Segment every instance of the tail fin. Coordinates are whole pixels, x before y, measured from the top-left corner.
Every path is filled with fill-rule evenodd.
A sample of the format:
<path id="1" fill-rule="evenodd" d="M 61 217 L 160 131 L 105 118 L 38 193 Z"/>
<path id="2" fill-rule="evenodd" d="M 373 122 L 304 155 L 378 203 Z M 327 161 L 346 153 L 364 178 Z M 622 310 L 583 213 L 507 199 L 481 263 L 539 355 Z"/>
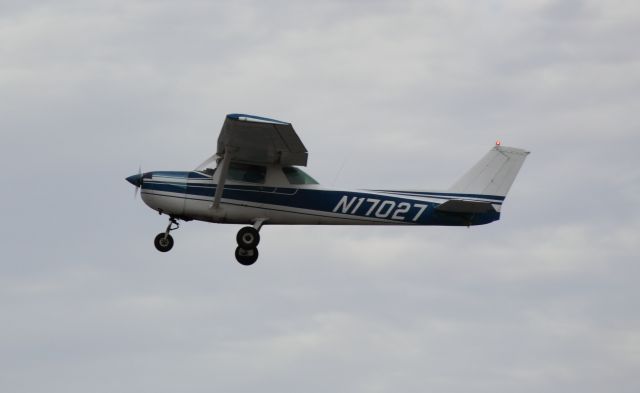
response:
<path id="1" fill-rule="evenodd" d="M 449 190 L 450 192 L 502 196 L 506 195 L 514 181 L 516 176 L 529 152 L 521 149 L 496 145 L 473 167 L 458 180 Z"/>

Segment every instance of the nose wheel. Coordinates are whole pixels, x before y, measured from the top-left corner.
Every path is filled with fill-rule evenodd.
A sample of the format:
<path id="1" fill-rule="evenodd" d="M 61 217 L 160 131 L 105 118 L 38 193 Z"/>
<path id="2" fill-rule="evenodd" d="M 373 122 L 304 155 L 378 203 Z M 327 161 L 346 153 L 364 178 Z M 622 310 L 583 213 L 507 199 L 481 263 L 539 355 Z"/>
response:
<path id="1" fill-rule="evenodd" d="M 238 246 L 235 251 L 236 260 L 241 264 L 247 266 L 251 265 L 257 261 L 259 254 L 257 247 L 260 241 L 260 236 L 259 231 L 265 220 L 256 220 L 253 226 L 242 227 L 237 234 L 236 239 Z"/>
<path id="2" fill-rule="evenodd" d="M 179 222 L 174 218 L 170 218 L 169 224 L 164 232 L 157 235 L 154 240 L 154 244 L 157 250 L 161 252 L 167 252 L 171 250 L 174 244 L 174 241 L 171 235 L 168 233 L 179 228 Z"/>
<path id="3" fill-rule="evenodd" d="M 161 252 L 168 252 L 173 247 L 174 241 L 171 235 L 161 233 L 156 236 L 154 240 L 154 244 L 157 250 Z"/>

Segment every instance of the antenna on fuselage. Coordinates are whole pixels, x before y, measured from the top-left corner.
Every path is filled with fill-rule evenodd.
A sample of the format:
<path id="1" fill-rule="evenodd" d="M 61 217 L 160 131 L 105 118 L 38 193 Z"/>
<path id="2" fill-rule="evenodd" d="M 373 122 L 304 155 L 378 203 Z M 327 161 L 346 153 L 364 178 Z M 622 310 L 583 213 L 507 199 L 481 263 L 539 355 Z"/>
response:
<path id="1" fill-rule="evenodd" d="M 345 156 L 343 159 L 341 164 L 331 184 L 332 187 L 336 185 L 335 184 L 341 174 L 344 167 L 346 163 L 349 158 L 349 156 Z"/>

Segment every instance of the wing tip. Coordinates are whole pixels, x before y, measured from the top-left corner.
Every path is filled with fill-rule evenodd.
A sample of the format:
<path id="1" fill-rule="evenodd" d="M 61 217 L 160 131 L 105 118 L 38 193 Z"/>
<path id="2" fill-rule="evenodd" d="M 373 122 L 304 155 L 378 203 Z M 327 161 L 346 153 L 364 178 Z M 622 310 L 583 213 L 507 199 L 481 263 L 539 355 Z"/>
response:
<path id="1" fill-rule="evenodd" d="M 232 120 L 252 122 L 265 123 L 280 125 L 290 125 L 290 123 L 274 119 L 254 115 L 235 113 L 227 114 L 227 118 Z"/>

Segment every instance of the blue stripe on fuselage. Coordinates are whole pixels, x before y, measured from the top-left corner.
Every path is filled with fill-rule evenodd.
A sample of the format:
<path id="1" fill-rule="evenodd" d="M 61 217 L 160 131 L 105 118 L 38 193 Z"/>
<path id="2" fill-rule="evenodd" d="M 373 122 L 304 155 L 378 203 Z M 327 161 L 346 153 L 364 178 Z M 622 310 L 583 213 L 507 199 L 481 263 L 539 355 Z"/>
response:
<path id="1" fill-rule="evenodd" d="M 440 199 L 450 199 L 454 198 L 465 199 L 481 199 L 500 204 L 505 198 L 504 196 L 500 196 L 479 194 L 469 194 L 453 193 L 439 192 L 417 191 L 384 190 L 366 190 L 369 191 L 383 193 L 396 194 L 400 195 L 413 196 L 417 196 L 433 198 Z"/>

